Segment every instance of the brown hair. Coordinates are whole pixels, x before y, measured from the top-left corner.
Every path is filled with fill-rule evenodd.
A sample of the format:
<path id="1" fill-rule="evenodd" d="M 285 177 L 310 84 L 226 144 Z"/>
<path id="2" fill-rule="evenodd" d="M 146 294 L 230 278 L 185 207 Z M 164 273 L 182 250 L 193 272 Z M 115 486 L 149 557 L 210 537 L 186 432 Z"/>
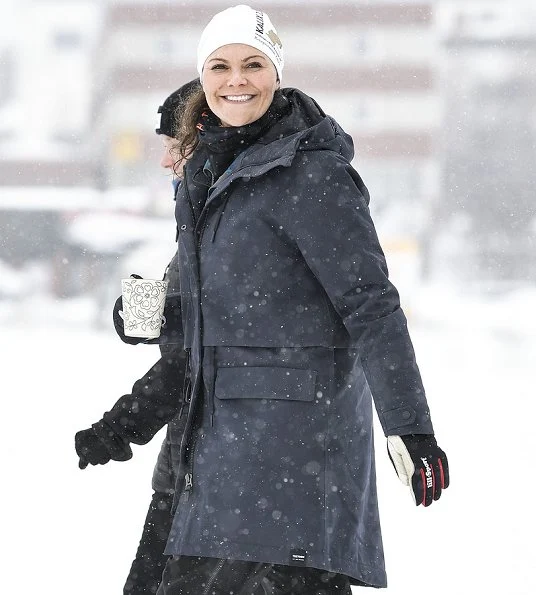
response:
<path id="1" fill-rule="evenodd" d="M 192 91 L 184 103 L 176 109 L 174 115 L 175 123 L 174 127 L 177 143 L 174 147 L 182 160 L 188 159 L 194 151 L 198 144 L 197 125 L 204 110 L 208 108 L 205 95 L 203 88 L 200 86 Z"/>

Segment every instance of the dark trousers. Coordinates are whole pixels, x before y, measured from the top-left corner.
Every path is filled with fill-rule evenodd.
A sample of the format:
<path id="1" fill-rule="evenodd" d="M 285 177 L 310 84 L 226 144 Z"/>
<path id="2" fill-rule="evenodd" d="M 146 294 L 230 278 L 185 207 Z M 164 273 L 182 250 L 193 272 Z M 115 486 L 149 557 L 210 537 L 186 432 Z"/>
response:
<path id="1" fill-rule="evenodd" d="M 310 568 L 241 561 L 199 557 L 181 556 L 168 559 L 157 595 L 351 595 L 350 583 L 347 576 Z"/>
<path id="2" fill-rule="evenodd" d="M 154 491 L 147 515 L 138 549 L 123 590 L 123 595 L 155 595 L 162 578 L 162 573 L 169 557 L 163 554 L 171 526 L 171 510 L 173 495 Z"/>

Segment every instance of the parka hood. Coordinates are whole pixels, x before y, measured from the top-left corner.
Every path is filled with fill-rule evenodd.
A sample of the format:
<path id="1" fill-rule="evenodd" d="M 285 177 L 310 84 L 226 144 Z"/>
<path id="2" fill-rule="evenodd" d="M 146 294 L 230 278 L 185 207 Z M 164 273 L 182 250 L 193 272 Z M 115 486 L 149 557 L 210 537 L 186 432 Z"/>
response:
<path id="1" fill-rule="evenodd" d="M 290 113 L 277 125 L 271 130 L 288 135 L 295 133 L 300 133 L 298 150 L 329 150 L 334 151 L 351 161 L 354 155 L 353 140 L 331 116 L 327 115 L 313 98 L 294 88 L 285 88 L 281 92 L 290 104 Z"/>

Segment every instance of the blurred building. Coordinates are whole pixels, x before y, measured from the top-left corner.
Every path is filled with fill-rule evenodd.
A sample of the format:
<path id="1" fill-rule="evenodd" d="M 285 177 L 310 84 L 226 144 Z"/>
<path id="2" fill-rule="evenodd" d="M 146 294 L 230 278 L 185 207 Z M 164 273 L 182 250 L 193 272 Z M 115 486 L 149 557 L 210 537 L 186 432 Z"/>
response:
<path id="1" fill-rule="evenodd" d="M 83 262 L 83 253 L 66 240 L 65 229 L 81 209 L 92 208 L 98 197 L 88 194 L 87 187 L 93 185 L 94 169 L 90 151 L 89 117 L 92 88 L 92 52 L 100 24 L 101 11 L 97 3 L 86 0 L 4 0 L 0 25 L 0 269 L 8 281 L 0 290 L 0 297 L 17 301 L 37 291 L 66 296 L 87 289 L 89 275 L 79 275 Z"/>
<path id="2" fill-rule="evenodd" d="M 147 200 L 137 188 L 128 193 L 118 191 L 106 193 L 97 190 L 98 170 L 95 155 L 99 153 L 92 130 L 91 111 L 95 86 L 95 49 L 101 33 L 107 4 L 90 0 L 4 0 L 0 29 L 0 270 L 7 281 L 0 290 L 0 299 L 20 300 L 36 291 L 49 292 L 58 297 L 68 297 L 90 291 L 110 281 L 110 275 L 103 272 L 103 263 L 116 264 L 125 247 L 139 245 L 146 238 L 132 217 L 127 221 L 110 218 L 111 213 L 122 210 L 137 214 L 146 209 Z M 90 231 L 78 232 L 85 218 L 102 212 L 101 222 Z M 131 230 L 130 237 L 125 237 L 124 230 Z M 102 220 L 117 224 L 104 226 Z"/>
<path id="3" fill-rule="evenodd" d="M 88 150 L 90 105 L 92 90 L 92 52 L 99 28 L 101 11 L 98 5 L 88 0 L 16 0 L 3 5 L 2 23 L 0 27 L 0 185 L 5 186 L 78 186 L 91 183 L 95 175 Z"/>
<path id="4" fill-rule="evenodd" d="M 506 3 L 479 0 L 468 2 L 443 2 L 441 19 L 445 46 L 443 78 L 443 91 L 446 108 L 444 134 L 444 196 L 438 207 L 437 216 L 453 248 L 452 255 L 459 277 L 466 281 L 522 283 L 536 278 L 536 261 L 533 257 L 536 240 L 536 171 L 534 167 L 536 156 L 536 113 L 534 99 L 536 93 L 536 6 L 532 0 L 518 0 Z"/>

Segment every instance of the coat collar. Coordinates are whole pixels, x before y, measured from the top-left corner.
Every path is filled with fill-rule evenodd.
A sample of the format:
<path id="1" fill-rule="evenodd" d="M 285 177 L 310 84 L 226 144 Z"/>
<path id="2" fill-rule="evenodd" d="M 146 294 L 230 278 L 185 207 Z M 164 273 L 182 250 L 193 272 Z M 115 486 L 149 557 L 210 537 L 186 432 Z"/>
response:
<path id="1" fill-rule="evenodd" d="M 220 178 L 210 187 L 207 200 L 207 204 L 219 195 L 234 181 L 239 178 L 251 178 L 260 177 L 276 167 L 290 167 L 299 151 L 329 150 L 344 154 L 341 143 L 337 142 L 337 138 L 340 134 L 337 129 L 339 125 L 327 115 L 323 120 L 313 127 L 266 143 L 261 139 L 238 156 Z"/>

